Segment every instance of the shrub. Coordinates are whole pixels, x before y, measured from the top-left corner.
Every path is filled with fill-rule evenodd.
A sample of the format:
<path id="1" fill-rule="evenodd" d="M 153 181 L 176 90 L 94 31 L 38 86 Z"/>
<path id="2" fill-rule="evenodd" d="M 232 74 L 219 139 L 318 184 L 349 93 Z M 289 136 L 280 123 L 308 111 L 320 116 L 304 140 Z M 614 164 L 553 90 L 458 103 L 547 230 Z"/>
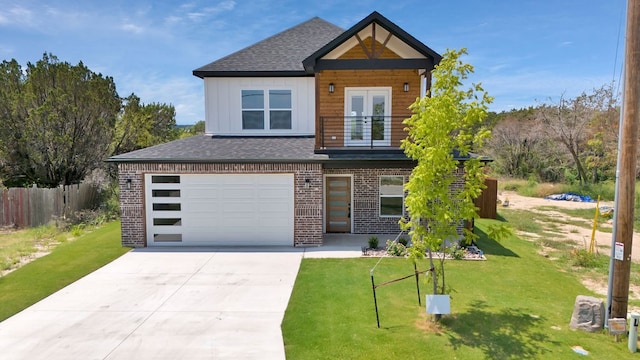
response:
<path id="1" fill-rule="evenodd" d="M 378 239 L 376 236 L 372 236 L 368 238 L 368 242 L 369 248 L 370 248 L 374 249 L 378 247 L 378 243 L 379 243 Z"/>
<path id="2" fill-rule="evenodd" d="M 82 224 L 76 224 L 78 225 L 73 225 L 71 229 L 71 233 L 73 237 L 78 237 L 82 235 L 84 229 L 84 225 Z"/>
<path id="3" fill-rule="evenodd" d="M 450 254 L 453 259 L 457 260 L 461 260 L 465 257 L 466 253 L 466 249 L 459 247 L 453 247 L 455 248 L 451 248 Z"/>
<path id="4" fill-rule="evenodd" d="M 391 240 L 387 240 L 386 243 L 386 249 L 388 254 L 392 256 L 404 256 L 407 254 L 407 250 L 405 246 L 401 243 L 399 241 L 397 242 Z"/>
<path id="5" fill-rule="evenodd" d="M 598 264 L 596 255 L 587 251 L 583 249 L 579 249 L 574 252 L 574 262 L 573 260 L 574 265 L 587 268 L 592 268 L 597 267 Z"/>
<path id="6" fill-rule="evenodd" d="M 401 237 L 398 239 L 398 243 L 399 243 L 406 247 L 408 243 L 408 241 L 405 237 Z"/>

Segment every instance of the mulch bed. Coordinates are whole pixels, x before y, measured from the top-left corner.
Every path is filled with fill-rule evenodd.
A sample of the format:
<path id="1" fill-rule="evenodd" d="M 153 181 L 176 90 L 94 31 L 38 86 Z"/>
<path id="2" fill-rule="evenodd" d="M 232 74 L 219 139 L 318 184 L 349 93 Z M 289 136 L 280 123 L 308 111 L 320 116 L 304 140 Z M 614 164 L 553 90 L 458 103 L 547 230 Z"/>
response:
<path id="1" fill-rule="evenodd" d="M 457 259 L 452 256 L 448 254 L 445 255 L 445 259 L 450 260 L 466 260 L 483 261 L 487 260 L 483 252 L 476 247 L 472 246 L 464 250 L 464 254 L 461 258 Z M 387 252 L 386 248 L 370 248 L 362 247 L 362 257 L 399 257 L 391 255 Z M 442 254 L 438 253 L 434 253 L 434 258 L 440 258 Z"/>

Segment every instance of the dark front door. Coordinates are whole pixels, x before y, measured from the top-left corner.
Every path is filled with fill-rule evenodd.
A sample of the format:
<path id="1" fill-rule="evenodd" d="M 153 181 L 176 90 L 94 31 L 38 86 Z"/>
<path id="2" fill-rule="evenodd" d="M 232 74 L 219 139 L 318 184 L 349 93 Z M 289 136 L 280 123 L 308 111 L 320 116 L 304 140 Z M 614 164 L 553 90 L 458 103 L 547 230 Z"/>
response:
<path id="1" fill-rule="evenodd" d="M 338 177 L 326 177 L 326 197 L 325 201 L 326 207 L 326 232 L 342 232 L 351 233 L 351 178 L 347 176 L 342 176 Z"/>

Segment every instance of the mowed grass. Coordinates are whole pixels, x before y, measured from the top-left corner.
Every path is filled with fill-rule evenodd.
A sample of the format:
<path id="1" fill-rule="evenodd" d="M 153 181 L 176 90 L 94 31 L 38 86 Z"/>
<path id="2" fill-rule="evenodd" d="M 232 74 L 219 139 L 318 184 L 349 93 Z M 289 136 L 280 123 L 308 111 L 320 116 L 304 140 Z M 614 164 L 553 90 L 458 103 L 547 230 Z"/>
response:
<path id="1" fill-rule="evenodd" d="M 613 337 L 602 333 L 592 334 L 568 328 L 576 295 L 592 295 L 571 272 L 564 271 L 554 263 L 536 253 L 536 245 L 514 236 L 499 243 L 486 237 L 486 228 L 493 220 L 478 220 L 476 230 L 481 236 L 478 244 L 484 251 L 489 261 L 449 261 L 446 265 L 447 282 L 455 289 L 451 302 L 452 314 L 445 316 L 437 327 L 426 317 L 424 305 L 418 306 L 415 279 L 411 278 L 376 289 L 382 327 L 377 329 L 370 273 L 378 259 L 304 259 L 282 325 L 287 359 L 537 359 L 580 358 L 571 348 L 578 345 L 589 351 L 591 358 L 617 359 L 629 356 L 626 342 L 616 343 Z M 408 260 L 385 258 L 375 270 L 375 282 L 379 283 L 411 274 L 414 268 Z M 432 288 L 420 278 L 422 297 Z M 427 269 L 426 261 L 419 264 L 419 269 Z"/>
<path id="2" fill-rule="evenodd" d="M 98 229 L 80 236 L 73 241 L 63 243 L 55 247 L 51 253 L 28 264 L 0 278 L 0 322 L 71 283 L 112 261 L 131 249 L 121 247 L 120 222 L 111 222 Z"/>

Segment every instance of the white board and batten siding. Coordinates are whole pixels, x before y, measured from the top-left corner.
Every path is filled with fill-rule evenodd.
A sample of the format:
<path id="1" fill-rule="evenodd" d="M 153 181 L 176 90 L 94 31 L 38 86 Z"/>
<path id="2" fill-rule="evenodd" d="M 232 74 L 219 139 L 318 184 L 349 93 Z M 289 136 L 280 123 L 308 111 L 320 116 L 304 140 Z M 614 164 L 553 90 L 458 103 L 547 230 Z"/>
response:
<path id="1" fill-rule="evenodd" d="M 290 135 L 295 136 L 315 134 L 315 81 L 313 77 L 286 77 L 280 78 L 267 77 L 263 78 L 205 78 L 205 99 L 206 135 L 253 136 L 263 136 L 267 135 L 280 136 Z M 267 129 L 259 131 L 253 130 L 248 131 L 242 129 L 242 90 L 291 90 L 292 99 L 292 128 L 285 130 L 273 130 Z"/>
<path id="2" fill-rule="evenodd" d="M 293 245 L 294 219 L 294 174 L 146 174 L 145 179 L 147 246 L 218 246 Z"/>

